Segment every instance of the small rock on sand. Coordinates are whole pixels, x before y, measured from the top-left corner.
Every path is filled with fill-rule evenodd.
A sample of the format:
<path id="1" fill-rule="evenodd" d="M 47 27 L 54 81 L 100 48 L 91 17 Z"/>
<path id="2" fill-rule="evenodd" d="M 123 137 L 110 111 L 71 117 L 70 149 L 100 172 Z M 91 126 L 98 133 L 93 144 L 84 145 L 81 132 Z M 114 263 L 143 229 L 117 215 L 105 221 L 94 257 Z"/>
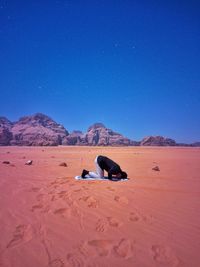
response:
<path id="1" fill-rule="evenodd" d="M 67 163 L 63 162 L 58 165 L 60 166 L 67 167 Z"/>
<path id="2" fill-rule="evenodd" d="M 156 166 L 151 169 L 155 171 L 160 171 L 160 168 L 157 166 Z"/>
<path id="3" fill-rule="evenodd" d="M 32 165 L 33 161 L 32 160 L 28 160 L 25 164 L 26 165 Z"/>

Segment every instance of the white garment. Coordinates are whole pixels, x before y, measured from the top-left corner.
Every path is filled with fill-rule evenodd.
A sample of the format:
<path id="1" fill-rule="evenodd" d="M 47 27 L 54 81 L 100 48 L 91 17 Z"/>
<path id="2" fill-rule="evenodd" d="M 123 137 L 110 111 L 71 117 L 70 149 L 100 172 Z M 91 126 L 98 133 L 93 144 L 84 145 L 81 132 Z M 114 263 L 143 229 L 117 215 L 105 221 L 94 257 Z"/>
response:
<path id="1" fill-rule="evenodd" d="M 98 155 L 95 159 L 95 162 L 94 160 L 96 167 L 96 172 L 89 172 L 89 174 L 84 177 L 90 178 L 88 177 L 95 178 L 100 178 L 104 177 L 104 172 L 100 167 L 97 161 Z"/>

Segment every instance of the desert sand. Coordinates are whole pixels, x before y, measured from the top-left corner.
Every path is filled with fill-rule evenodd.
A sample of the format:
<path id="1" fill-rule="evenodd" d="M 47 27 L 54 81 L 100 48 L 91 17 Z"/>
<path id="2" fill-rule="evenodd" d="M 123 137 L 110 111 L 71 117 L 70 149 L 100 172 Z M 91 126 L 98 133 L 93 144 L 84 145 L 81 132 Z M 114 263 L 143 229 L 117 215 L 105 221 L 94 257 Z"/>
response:
<path id="1" fill-rule="evenodd" d="M 0 147 L 0 267 L 85 267 L 122 267 L 149 267 L 153 266 L 166 267 L 200 267 L 200 148 L 127 147 L 120 148 L 102 147 Z M 130 179 L 122 182 L 104 181 L 78 181 L 74 179 L 74 175 L 80 175 L 83 168 L 94 170 L 94 158 L 99 154 L 108 156 L 117 162 L 127 172 Z M 27 160 L 33 160 L 33 165 L 24 165 Z M 59 166 L 60 162 L 67 162 L 67 167 Z M 154 166 L 159 166 L 160 171 L 151 170 Z M 9 161 L 11 164 L 4 164 L 3 161 Z"/>

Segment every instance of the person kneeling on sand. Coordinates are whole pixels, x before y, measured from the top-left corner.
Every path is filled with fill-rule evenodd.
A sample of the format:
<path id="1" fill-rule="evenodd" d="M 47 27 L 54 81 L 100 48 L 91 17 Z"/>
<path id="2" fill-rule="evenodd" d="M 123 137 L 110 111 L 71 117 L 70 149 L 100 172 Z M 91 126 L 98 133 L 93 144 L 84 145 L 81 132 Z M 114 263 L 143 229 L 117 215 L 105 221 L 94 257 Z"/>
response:
<path id="1" fill-rule="evenodd" d="M 102 156 L 100 155 L 95 158 L 96 172 L 86 171 L 88 170 L 83 169 L 82 174 L 82 178 L 103 178 L 104 176 L 104 170 L 108 172 L 108 179 L 112 179 L 113 174 L 115 178 L 122 179 L 126 179 L 127 177 L 127 173 L 121 170 L 120 166 L 117 163 L 105 156 Z"/>

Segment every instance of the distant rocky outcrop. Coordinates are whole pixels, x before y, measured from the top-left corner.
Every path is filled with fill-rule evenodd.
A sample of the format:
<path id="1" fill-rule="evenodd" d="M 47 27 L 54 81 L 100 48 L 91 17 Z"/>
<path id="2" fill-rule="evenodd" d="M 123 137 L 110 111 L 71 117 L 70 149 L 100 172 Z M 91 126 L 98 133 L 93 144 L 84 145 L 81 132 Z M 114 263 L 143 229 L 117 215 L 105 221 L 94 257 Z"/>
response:
<path id="1" fill-rule="evenodd" d="M 62 144 L 65 145 L 89 145 L 86 142 L 85 138 L 85 134 L 80 131 L 76 130 L 77 131 L 74 131 L 71 133 L 65 138 L 63 140 Z"/>
<path id="2" fill-rule="evenodd" d="M 70 134 L 67 137 L 63 143 L 63 144 L 72 145 L 80 145 L 101 146 L 125 146 L 132 145 L 132 142 L 134 142 L 120 134 L 110 129 L 105 127 L 102 123 L 95 123 L 89 127 L 86 133 L 82 133 L 81 131 L 75 131 Z"/>
<path id="3" fill-rule="evenodd" d="M 49 117 L 43 114 L 39 113 L 38 113 L 31 116 L 22 117 L 19 121 L 15 122 L 12 128 L 12 132 L 13 138 L 10 142 L 11 145 L 15 145 L 38 146 L 53 146 L 60 145 L 62 144 L 62 140 L 69 134 L 68 132 L 62 125 L 58 124 L 53 120 Z"/>
<path id="4" fill-rule="evenodd" d="M 121 134 L 114 131 L 108 128 L 102 123 L 96 123 L 90 126 L 85 133 L 76 130 L 70 133 L 61 125 L 57 123 L 49 117 L 41 113 L 37 113 L 30 116 L 21 117 L 18 121 L 14 122 L 9 121 L 6 117 L 0 117 L 0 146 L 14 145 L 27 146 L 55 146 L 60 145 L 101 146 L 170 146 L 181 146 L 200 147 L 200 142 L 196 142 L 191 144 L 180 143 L 176 143 L 175 140 L 161 136 L 150 136 L 146 137 L 140 142 L 129 139 L 125 137 Z"/>
<path id="5" fill-rule="evenodd" d="M 131 140 L 116 132 L 110 129 L 105 127 L 102 123 L 96 123 L 89 127 L 85 136 L 86 143 L 89 145 L 100 146 L 127 146 L 131 144 Z"/>
<path id="6" fill-rule="evenodd" d="M 12 140 L 13 136 L 11 131 L 12 125 L 12 124 L 8 119 L 4 117 L 0 117 L 0 146 L 5 146 L 10 145 L 10 141 Z"/>
<path id="7" fill-rule="evenodd" d="M 193 147 L 200 147 L 200 142 L 195 142 L 190 145 Z"/>
<path id="8" fill-rule="evenodd" d="M 142 146 L 175 146 L 176 144 L 175 140 L 168 138 L 166 138 L 162 136 L 150 136 L 143 138 L 140 144 Z"/>

